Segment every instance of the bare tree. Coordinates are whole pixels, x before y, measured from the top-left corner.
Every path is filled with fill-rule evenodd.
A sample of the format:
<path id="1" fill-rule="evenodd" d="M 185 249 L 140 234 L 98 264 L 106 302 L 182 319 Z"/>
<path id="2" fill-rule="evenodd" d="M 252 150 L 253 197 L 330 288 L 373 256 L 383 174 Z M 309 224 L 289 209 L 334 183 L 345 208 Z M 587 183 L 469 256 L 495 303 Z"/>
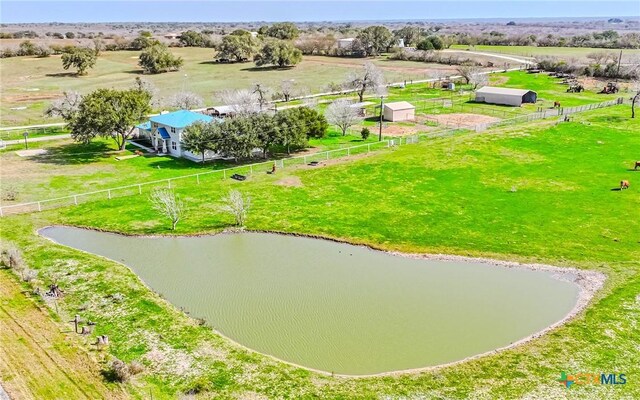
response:
<path id="1" fill-rule="evenodd" d="M 57 99 L 53 101 L 45 111 L 45 115 L 49 117 L 54 117 L 59 116 L 66 120 L 70 120 L 76 112 L 77 112 L 82 99 L 82 97 L 78 92 L 72 91 L 66 91 L 63 93 L 63 97 Z"/>
<path id="2" fill-rule="evenodd" d="M 350 89 L 355 90 L 359 98 L 362 103 L 365 93 L 374 93 L 378 95 L 383 95 L 387 93 L 386 83 L 382 71 L 371 62 L 364 62 L 363 69 L 359 72 L 353 71 L 349 73 L 343 85 L 345 89 Z"/>
<path id="3" fill-rule="evenodd" d="M 159 91 L 157 87 L 153 83 L 148 80 L 144 79 L 145 78 L 136 77 L 133 87 L 141 91 L 144 91 L 150 94 L 151 98 L 150 104 L 154 108 L 159 108 L 161 105 L 161 99 L 159 95 Z"/>
<path id="4" fill-rule="evenodd" d="M 290 79 L 286 80 L 282 80 L 280 87 L 282 97 L 283 97 L 285 102 L 288 102 L 291 98 L 295 96 L 297 92 L 297 87 L 296 83 L 294 79 Z"/>
<path id="5" fill-rule="evenodd" d="M 168 103 L 171 107 L 175 107 L 184 110 L 188 110 L 203 107 L 204 103 L 203 99 L 195 93 L 187 91 L 176 92 L 169 100 Z"/>
<path id="6" fill-rule="evenodd" d="M 360 120 L 360 117 L 358 109 L 354 108 L 349 100 L 345 99 L 338 99 L 331 103 L 326 110 L 325 115 L 329 123 L 338 126 L 341 130 L 343 135 L 345 135 L 348 128 Z"/>
<path id="7" fill-rule="evenodd" d="M 257 94 L 250 90 L 244 89 L 239 89 L 235 90 L 225 90 L 220 93 L 220 96 L 225 105 L 229 105 L 232 109 L 233 113 L 240 115 L 244 115 L 256 113 L 260 111 L 259 100 Z"/>
<path id="8" fill-rule="evenodd" d="M 473 75 L 475 75 L 481 72 L 481 68 L 477 66 L 471 65 L 461 65 L 456 68 L 456 69 L 460 76 L 465 79 L 466 83 L 469 84 Z"/>
<path id="9" fill-rule="evenodd" d="M 263 109 L 268 103 L 267 97 L 270 91 L 270 89 L 265 87 L 258 83 L 256 85 L 255 83 L 253 90 L 253 94 L 255 94 L 257 98 L 259 109 L 261 112 Z"/>
<path id="10" fill-rule="evenodd" d="M 219 211 L 230 214 L 234 217 L 236 226 L 243 227 L 245 223 L 248 211 L 250 207 L 250 197 L 244 197 L 240 191 L 236 190 L 231 190 L 226 196 L 221 199 L 222 203 L 219 208 Z"/>
<path id="11" fill-rule="evenodd" d="M 171 230 L 175 230 L 176 225 L 182 217 L 184 212 L 184 204 L 178 197 L 172 189 L 156 189 L 151 194 L 149 198 L 153 209 L 163 216 L 171 220 L 172 226 Z"/>
<path id="12" fill-rule="evenodd" d="M 481 73 L 476 73 L 472 74 L 469 78 L 469 82 L 472 86 L 472 89 L 475 90 L 482 87 L 487 85 L 488 83 L 488 75 L 480 72 Z"/>

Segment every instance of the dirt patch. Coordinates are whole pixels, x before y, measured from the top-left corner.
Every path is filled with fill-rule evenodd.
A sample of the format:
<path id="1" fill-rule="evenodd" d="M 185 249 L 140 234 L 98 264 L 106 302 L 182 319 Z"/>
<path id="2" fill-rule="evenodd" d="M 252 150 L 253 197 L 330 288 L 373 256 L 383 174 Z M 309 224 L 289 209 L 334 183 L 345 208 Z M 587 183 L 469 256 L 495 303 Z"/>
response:
<path id="1" fill-rule="evenodd" d="M 301 180 L 298 176 L 289 176 L 283 178 L 279 180 L 274 184 L 287 187 L 300 187 L 304 186 Z"/>
<path id="2" fill-rule="evenodd" d="M 5 97 L 4 101 L 9 102 L 24 102 L 28 101 L 49 100 L 59 98 L 61 94 L 22 94 L 20 95 L 10 95 Z"/>
<path id="3" fill-rule="evenodd" d="M 411 126 L 405 125 L 399 125 L 387 122 L 384 122 L 382 132 L 384 136 L 390 136 L 394 137 L 401 136 L 411 135 L 425 130 L 424 127 L 416 125 Z M 377 127 L 367 127 L 371 130 L 371 135 L 377 136 L 379 131 L 378 125 Z M 359 125 L 358 131 L 364 127 Z"/>
<path id="4" fill-rule="evenodd" d="M 481 124 L 490 123 L 500 121 L 500 118 L 478 114 L 462 113 L 451 113 L 447 114 L 431 114 L 421 117 L 426 121 L 434 121 L 441 125 L 452 127 L 472 127 Z"/>

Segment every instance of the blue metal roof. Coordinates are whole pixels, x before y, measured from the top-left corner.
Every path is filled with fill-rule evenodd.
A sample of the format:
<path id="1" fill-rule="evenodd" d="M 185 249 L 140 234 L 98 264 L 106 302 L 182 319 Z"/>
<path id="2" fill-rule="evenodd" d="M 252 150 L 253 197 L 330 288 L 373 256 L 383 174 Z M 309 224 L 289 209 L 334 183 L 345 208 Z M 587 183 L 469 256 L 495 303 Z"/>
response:
<path id="1" fill-rule="evenodd" d="M 147 121 L 138 125 L 136 125 L 136 128 L 142 129 L 144 130 L 151 131 L 151 122 L 149 121 Z"/>
<path id="2" fill-rule="evenodd" d="M 164 125 L 175 128 L 184 128 L 198 121 L 209 122 L 214 119 L 210 116 L 199 113 L 186 110 L 181 110 L 179 111 L 173 112 L 159 115 L 151 117 L 150 121 L 156 123 Z"/>
<path id="3" fill-rule="evenodd" d="M 160 127 L 159 129 L 158 127 L 158 132 L 163 139 L 170 139 L 171 137 L 170 135 L 164 127 Z"/>

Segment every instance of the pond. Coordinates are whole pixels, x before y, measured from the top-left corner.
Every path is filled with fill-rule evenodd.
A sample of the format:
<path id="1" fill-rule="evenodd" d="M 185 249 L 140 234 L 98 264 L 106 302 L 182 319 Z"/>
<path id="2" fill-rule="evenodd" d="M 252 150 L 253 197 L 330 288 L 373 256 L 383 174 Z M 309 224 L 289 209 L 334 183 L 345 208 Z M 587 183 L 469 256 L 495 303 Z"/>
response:
<path id="1" fill-rule="evenodd" d="M 510 345 L 564 318 L 577 303 L 579 287 L 569 280 L 557 278 L 557 273 L 523 268 L 510 268 L 479 262 L 408 258 L 332 241 L 266 233 L 223 234 L 198 237 L 131 237 L 71 227 L 49 227 L 39 231 L 42 235 L 64 245 L 106 257 L 129 266 L 146 284 L 176 306 L 183 308 L 229 338 L 249 348 L 301 366 L 339 374 L 362 375 L 426 367 L 452 362 Z"/>

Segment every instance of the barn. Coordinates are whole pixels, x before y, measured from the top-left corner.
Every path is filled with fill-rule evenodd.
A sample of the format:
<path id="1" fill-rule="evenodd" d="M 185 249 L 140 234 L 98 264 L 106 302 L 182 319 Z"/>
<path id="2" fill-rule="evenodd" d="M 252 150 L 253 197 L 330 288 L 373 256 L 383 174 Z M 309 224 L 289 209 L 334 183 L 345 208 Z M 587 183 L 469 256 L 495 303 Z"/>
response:
<path id="1" fill-rule="evenodd" d="M 537 93 L 533 91 L 525 89 L 518 89 L 486 86 L 476 91 L 475 102 L 482 102 L 492 104 L 515 106 L 520 106 L 524 103 L 536 103 L 537 99 Z"/>
<path id="2" fill-rule="evenodd" d="M 383 114 L 384 120 L 395 122 L 398 121 L 411 121 L 415 119 L 415 106 L 405 101 L 396 102 L 390 103 L 385 104 Z"/>

